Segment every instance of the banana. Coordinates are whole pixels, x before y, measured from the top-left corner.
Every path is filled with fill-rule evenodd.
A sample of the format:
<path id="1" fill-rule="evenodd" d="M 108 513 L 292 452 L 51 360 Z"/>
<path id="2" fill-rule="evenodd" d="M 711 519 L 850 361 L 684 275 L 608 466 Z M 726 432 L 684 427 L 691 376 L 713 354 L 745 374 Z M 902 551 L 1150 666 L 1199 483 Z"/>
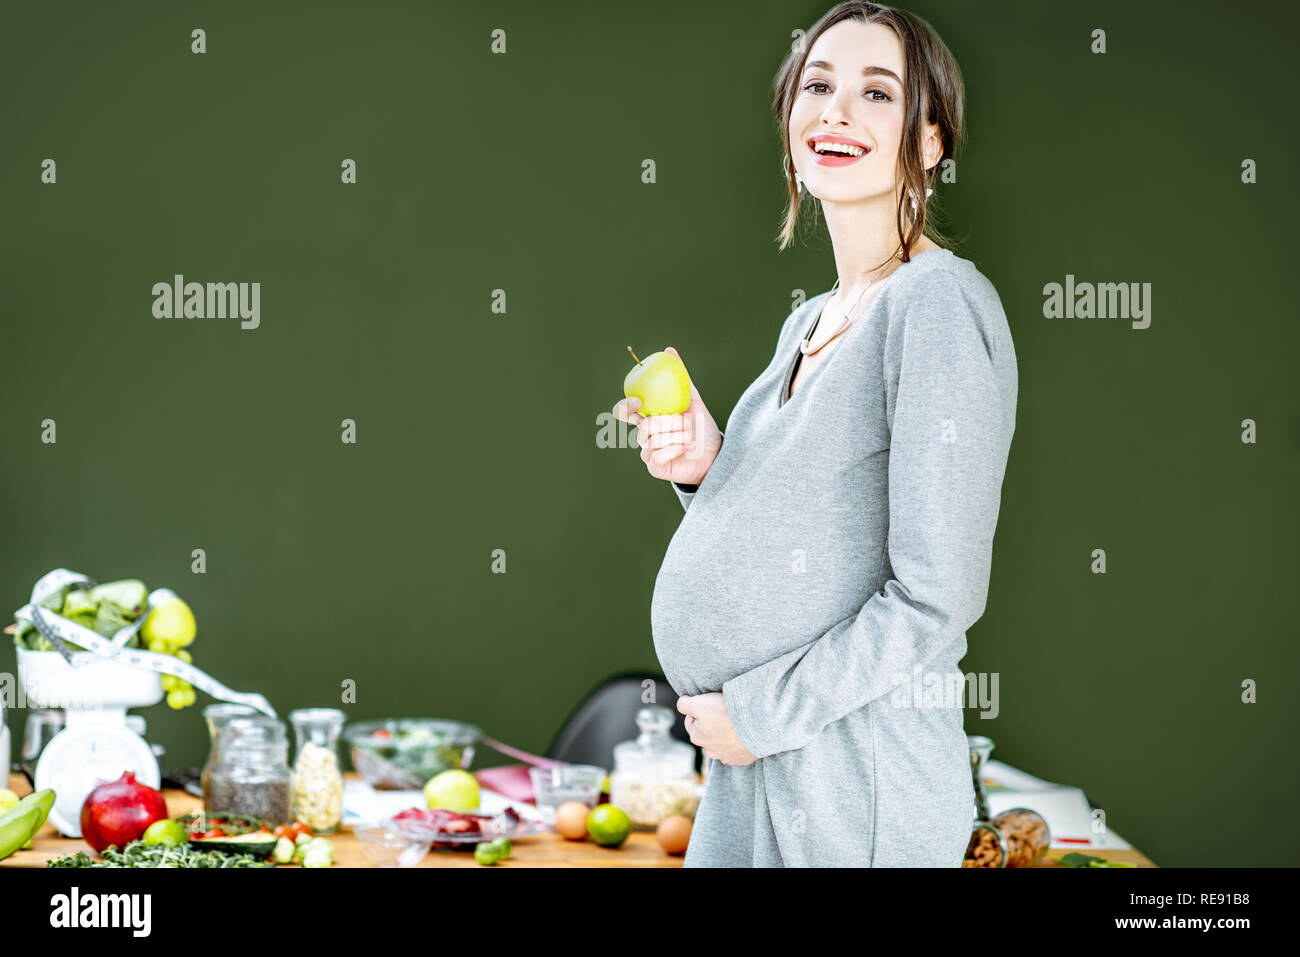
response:
<path id="1" fill-rule="evenodd" d="M 7 858 L 30 840 L 43 825 L 55 801 L 55 792 L 50 789 L 44 789 L 24 797 L 20 802 L 7 812 L 0 816 L 0 860 Z"/>

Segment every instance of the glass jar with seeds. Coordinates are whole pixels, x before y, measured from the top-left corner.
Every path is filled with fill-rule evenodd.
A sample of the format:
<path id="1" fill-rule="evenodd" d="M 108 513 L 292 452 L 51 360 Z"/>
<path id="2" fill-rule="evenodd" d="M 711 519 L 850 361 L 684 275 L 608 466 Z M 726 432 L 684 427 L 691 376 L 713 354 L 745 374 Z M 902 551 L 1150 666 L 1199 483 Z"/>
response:
<path id="1" fill-rule="evenodd" d="M 219 737 L 226 724 L 231 718 L 258 714 L 254 709 L 245 705 L 227 702 L 216 702 L 206 706 L 202 712 L 210 736 L 210 748 L 208 757 L 200 775 L 202 794 L 205 808 L 211 804 L 211 773 L 218 762 L 219 754 Z"/>
<path id="2" fill-rule="evenodd" d="M 291 776 L 287 761 L 288 748 L 285 725 L 282 721 L 262 715 L 230 717 L 218 738 L 218 760 L 210 775 L 210 793 L 204 808 L 209 813 L 241 814 L 263 819 L 273 825 L 291 823 Z"/>

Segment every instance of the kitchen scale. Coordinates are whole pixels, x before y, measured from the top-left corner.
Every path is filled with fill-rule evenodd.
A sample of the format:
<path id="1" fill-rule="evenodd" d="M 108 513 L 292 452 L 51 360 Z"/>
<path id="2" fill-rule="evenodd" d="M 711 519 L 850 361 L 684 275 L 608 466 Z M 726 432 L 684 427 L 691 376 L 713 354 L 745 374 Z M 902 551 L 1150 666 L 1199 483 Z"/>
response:
<path id="1" fill-rule="evenodd" d="M 57 797 L 48 819 L 67 837 L 81 837 L 80 816 L 85 797 L 98 785 L 132 771 L 139 782 L 157 789 L 161 784 L 160 768 L 148 743 L 127 725 L 127 709 L 157 704 L 164 697 L 160 676 L 170 673 L 219 700 L 243 704 L 273 718 L 278 715 L 261 694 L 235 692 L 197 668 L 173 656 L 125 646 L 161 601 L 177 597 L 169 588 L 154 589 L 141 616 L 108 639 L 42 606 L 40 602 L 60 593 L 66 585 L 88 589 L 97 583 L 86 576 L 60 568 L 43 576 L 33 588 L 30 603 L 15 612 L 15 617 L 28 621 L 55 647 L 55 652 L 18 649 L 19 675 L 29 702 L 36 707 L 64 708 L 67 723 L 42 750 L 34 774 L 34 789 L 53 788 Z M 73 652 L 69 642 L 87 650 Z"/>

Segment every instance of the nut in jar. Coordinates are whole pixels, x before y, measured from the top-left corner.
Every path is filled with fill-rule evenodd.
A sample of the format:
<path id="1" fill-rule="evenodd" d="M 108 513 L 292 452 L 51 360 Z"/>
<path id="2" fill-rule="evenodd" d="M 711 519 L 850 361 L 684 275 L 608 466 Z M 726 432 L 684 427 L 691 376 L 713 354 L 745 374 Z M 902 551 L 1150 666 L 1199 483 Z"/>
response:
<path id="1" fill-rule="evenodd" d="M 337 753 L 337 740 L 345 717 L 341 710 L 328 708 L 307 708 L 291 712 L 290 716 L 298 735 L 298 751 L 291 778 L 293 816 L 320 835 L 335 831 L 341 821 L 343 784 Z"/>
<path id="2" fill-rule="evenodd" d="M 1050 844 L 1050 831 L 1043 817 L 1029 808 L 1017 807 L 1008 810 L 988 821 L 976 821 L 962 867 L 978 868 L 1029 867 L 1046 852 Z"/>
<path id="3" fill-rule="evenodd" d="M 292 802 L 294 819 L 305 823 L 316 833 L 328 833 L 337 828 L 341 818 L 343 783 L 336 756 L 332 751 L 309 742 L 302 746 L 292 774 Z"/>
<path id="4" fill-rule="evenodd" d="M 1022 807 L 1006 810 L 989 823 L 1002 834 L 1007 846 L 1006 867 L 1028 867 L 1045 854 L 1050 843 L 1050 834 L 1046 821 L 1035 811 Z"/>

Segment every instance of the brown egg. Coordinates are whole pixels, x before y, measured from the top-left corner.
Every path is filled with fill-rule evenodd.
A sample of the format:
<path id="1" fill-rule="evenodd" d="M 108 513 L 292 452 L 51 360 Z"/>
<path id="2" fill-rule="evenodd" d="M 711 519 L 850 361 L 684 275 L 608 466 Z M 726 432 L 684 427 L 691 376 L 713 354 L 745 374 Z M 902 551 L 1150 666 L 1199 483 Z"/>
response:
<path id="1" fill-rule="evenodd" d="M 657 830 L 657 839 L 664 851 L 671 855 L 680 855 L 686 853 L 692 829 L 692 820 L 680 814 L 663 819 Z"/>
<path id="2" fill-rule="evenodd" d="M 587 818 L 591 808 L 581 802 L 567 802 L 556 808 L 555 823 L 555 829 L 560 835 L 569 840 L 584 840 L 587 835 Z"/>

